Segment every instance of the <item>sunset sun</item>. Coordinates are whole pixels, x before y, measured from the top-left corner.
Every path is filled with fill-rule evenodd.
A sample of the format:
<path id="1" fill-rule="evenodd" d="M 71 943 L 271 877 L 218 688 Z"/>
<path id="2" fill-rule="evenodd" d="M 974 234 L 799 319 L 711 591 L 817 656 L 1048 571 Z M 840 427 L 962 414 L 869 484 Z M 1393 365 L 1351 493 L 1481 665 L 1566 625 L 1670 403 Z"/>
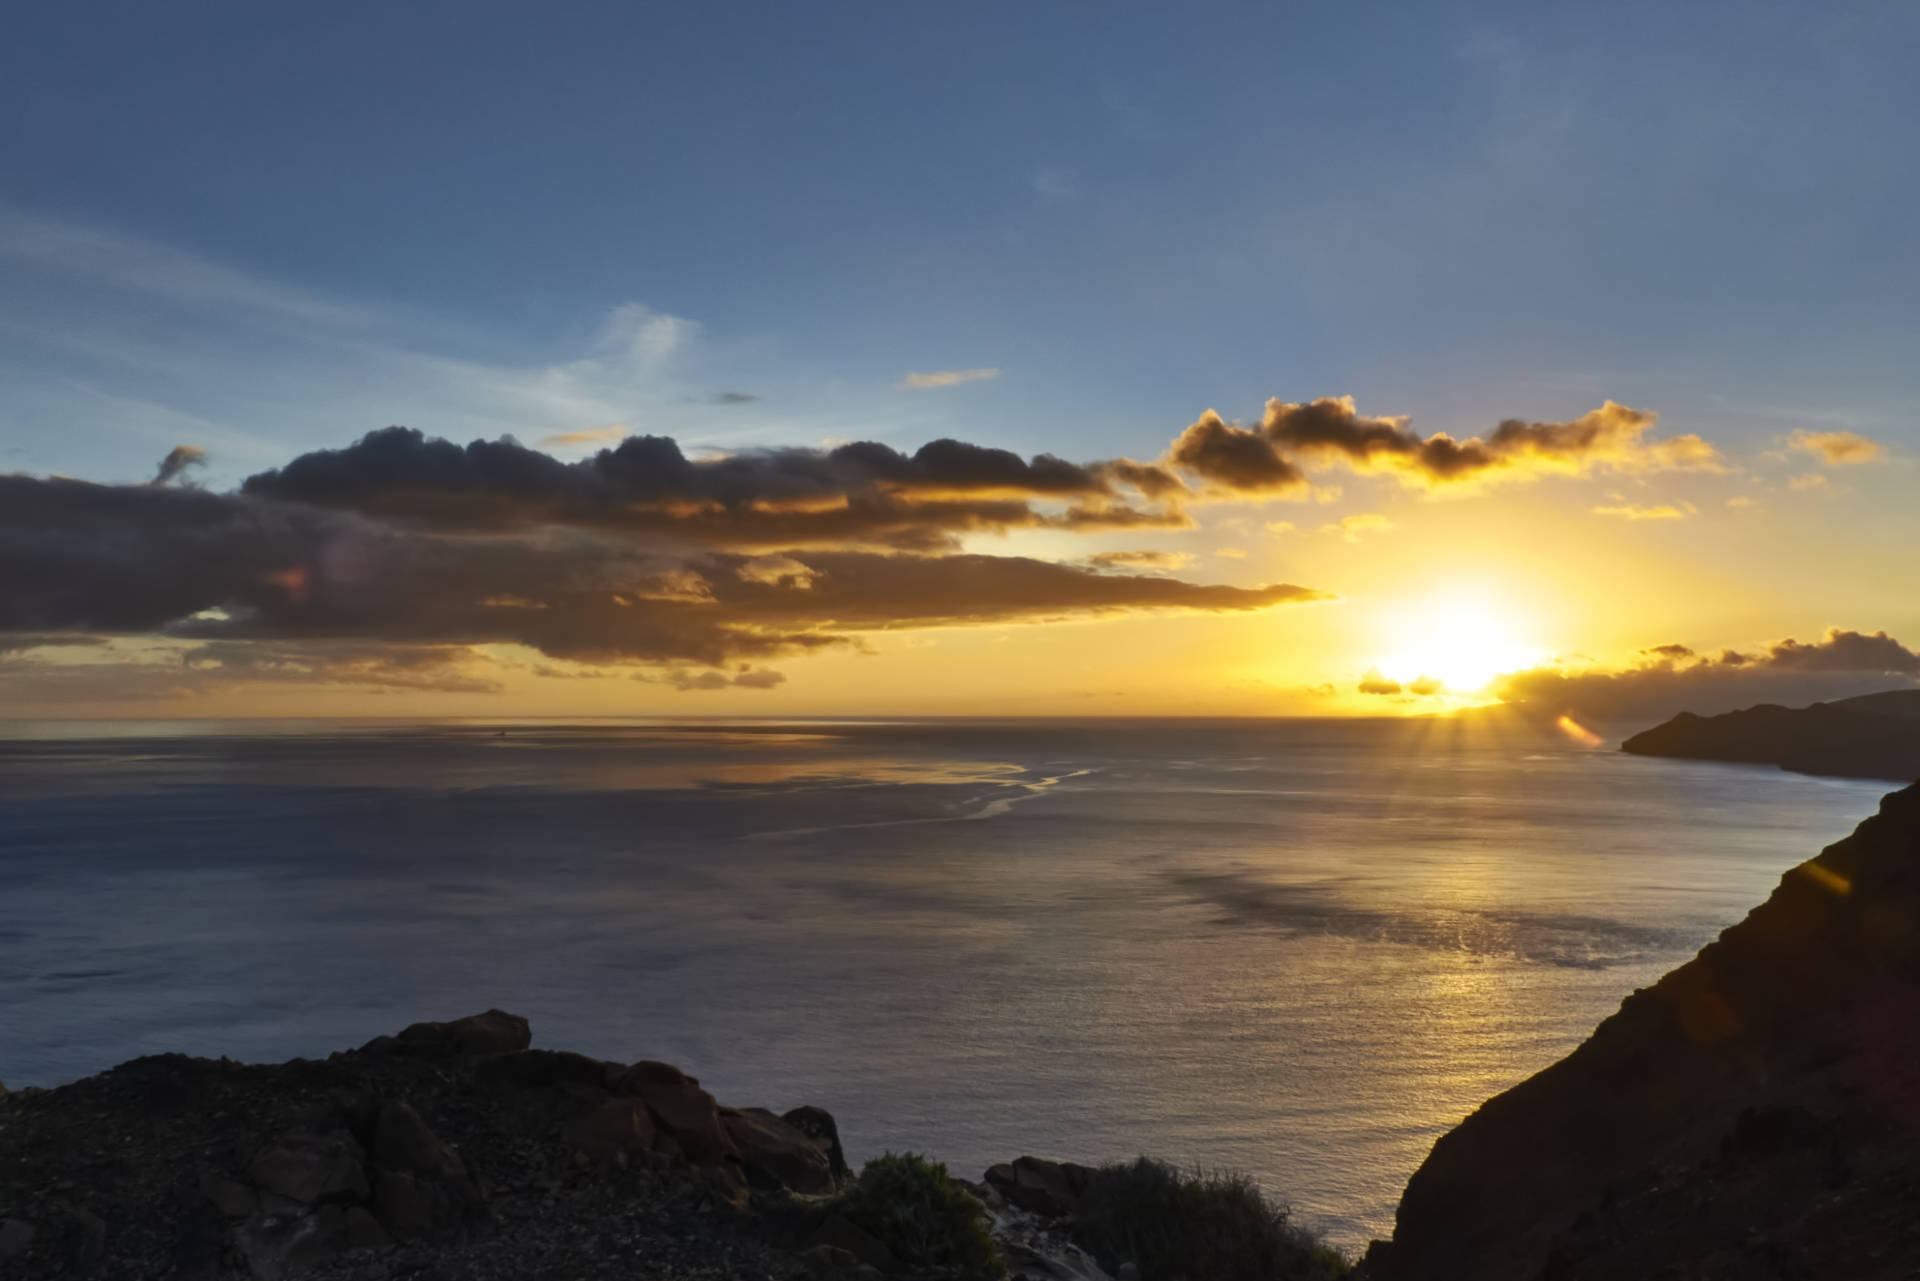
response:
<path id="1" fill-rule="evenodd" d="M 1416 692 L 1440 692 L 1420 682 L 1440 682 L 1447 693 L 1468 694 L 1482 690 L 1497 674 L 1529 668 L 1544 658 L 1544 651 L 1532 642 L 1532 622 L 1493 595 L 1449 590 L 1388 613 L 1382 631 L 1384 654 L 1375 666 L 1384 675 Z"/>

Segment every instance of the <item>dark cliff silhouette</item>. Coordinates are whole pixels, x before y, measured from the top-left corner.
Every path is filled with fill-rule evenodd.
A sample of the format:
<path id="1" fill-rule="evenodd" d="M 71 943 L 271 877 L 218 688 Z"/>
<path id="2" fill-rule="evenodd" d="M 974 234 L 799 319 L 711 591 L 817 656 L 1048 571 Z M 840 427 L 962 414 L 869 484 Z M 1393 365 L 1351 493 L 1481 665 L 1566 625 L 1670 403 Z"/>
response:
<path id="1" fill-rule="evenodd" d="M 1920 1191 L 1920 785 L 1891 795 L 1852 835 L 1787 873 L 1772 897 L 1688 963 L 1632 996 L 1572 1055 L 1485 1104 L 1440 1141 L 1406 1188 L 1391 1245 L 1376 1246 L 1365 1272 L 1376 1281 L 1644 1281 L 1649 1278 L 1886 1278 L 1920 1276 L 1920 1219 L 1911 1212 Z"/>
<path id="2" fill-rule="evenodd" d="M 1626 739 L 1623 751 L 1643 755 L 1768 764 L 1807 774 L 1909 781 L 1920 779 L 1920 690 L 1901 690 L 1796 708 L 1767 704 L 1707 718 L 1684 711 L 1663 724 Z"/>

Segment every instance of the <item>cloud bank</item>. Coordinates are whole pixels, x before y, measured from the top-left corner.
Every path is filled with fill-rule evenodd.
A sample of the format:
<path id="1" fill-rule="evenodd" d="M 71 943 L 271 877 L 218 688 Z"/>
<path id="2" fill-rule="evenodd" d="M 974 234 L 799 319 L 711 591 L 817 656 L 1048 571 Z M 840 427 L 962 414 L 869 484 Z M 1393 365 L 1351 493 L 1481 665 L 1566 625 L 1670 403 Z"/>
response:
<path id="1" fill-rule="evenodd" d="M 1685 644 L 1671 643 L 1648 648 L 1634 666 L 1612 670 L 1579 670 L 1555 663 L 1499 677 L 1491 689 L 1505 702 L 1552 717 L 1565 713 L 1582 720 L 1606 723 L 1657 722 L 1685 710 L 1707 715 L 1767 702 L 1799 705 L 1920 683 L 1920 655 L 1887 634 L 1833 628 L 1817 643 L 1786 639 L 1748 653 L 1727 648 L 1716 655 L 1699 654 Z"/>

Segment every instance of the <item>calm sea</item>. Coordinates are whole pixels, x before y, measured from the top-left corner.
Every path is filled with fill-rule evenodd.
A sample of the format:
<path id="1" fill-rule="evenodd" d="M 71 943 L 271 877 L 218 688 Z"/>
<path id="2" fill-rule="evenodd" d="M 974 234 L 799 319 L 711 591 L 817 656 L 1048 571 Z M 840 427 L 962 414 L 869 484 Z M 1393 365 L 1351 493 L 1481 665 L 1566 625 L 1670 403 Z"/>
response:
<path id="1" fill-rule="evenodd" d="M 0 743 L 0 1080 L 52 1086 L 140 1054 L 172 1050 L 259 1060 L 323 1054 L 418 1020 L 500 1006 L 531 1018 L 537 1044 L 679 1063 L 730 1103 L 830 1107 L 856 1160 L 889 1149 L 924 1150 L 969 1175 L 1023 1151 L 1090 1161 L 1141 1153 L 1246 1170 L 1349 1248 L 1388 1231 L 1398 1193 L 1435 1138 L 1483 1100 L 1571 1050 L 1630 990 L 1654 980 L 1764 898 L 1781 874 L 1872 812 L 1883 785 L 1810 779 L 1757 768 L 1657 761 L 1458 722 L 1128 722 L 11 725 Z"/>

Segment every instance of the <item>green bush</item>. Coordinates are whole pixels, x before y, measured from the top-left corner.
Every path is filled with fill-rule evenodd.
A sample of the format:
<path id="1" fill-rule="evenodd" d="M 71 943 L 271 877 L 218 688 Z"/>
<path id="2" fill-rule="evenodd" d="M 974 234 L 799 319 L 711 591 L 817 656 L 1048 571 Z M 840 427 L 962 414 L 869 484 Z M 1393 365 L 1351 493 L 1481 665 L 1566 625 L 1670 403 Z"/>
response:
<path id="1" fill-rule="evenodd" d="M 967 1188 L 950 1177 L 945 1165 L 912 1153 L 887 1154 L 867 1162 L 843 1202 L 847 1218 L 885 1244 L 903 1262 L 919 1266 L 950 1268 L 969 1278 L 997 1278 L 1005 1273 L 1000 1253 L 991 1233 L 991 1217 L 983 1204 Z"/>
<path id="2" fill-rule="evenodd" d="M 1348 1276 L 1350 1270 L 1343 1257 L 1306 1229 L 1290 1222 L 1288 1208 L 1270 1204 L 1250 1177 L 1238 1173 L 1182 1171 L 1166 1163 L 1142 1157 L 1133 1162 L 1102 1166 L 1092 1177 L 1075 1219 L 1074 1239 L 1111 1272 L 1130 1260 L 1138 1265 L 1143 1281 L 1317 1281 Z"/>

